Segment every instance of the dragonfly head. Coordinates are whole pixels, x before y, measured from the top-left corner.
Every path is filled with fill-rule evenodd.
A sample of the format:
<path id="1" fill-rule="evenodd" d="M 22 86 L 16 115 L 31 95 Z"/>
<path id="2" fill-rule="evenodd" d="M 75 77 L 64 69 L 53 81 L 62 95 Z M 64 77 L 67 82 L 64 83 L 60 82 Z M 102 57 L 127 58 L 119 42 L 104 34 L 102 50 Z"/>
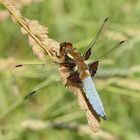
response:
<path id="1" fill-rule="evenodd" d="M 71 48 L 72 50 L 72 44 L 68 42 L 62 42 L 64 43 L 60 43 L 60 54 L 64 56 L 65 54 L 66 56 Z"/>

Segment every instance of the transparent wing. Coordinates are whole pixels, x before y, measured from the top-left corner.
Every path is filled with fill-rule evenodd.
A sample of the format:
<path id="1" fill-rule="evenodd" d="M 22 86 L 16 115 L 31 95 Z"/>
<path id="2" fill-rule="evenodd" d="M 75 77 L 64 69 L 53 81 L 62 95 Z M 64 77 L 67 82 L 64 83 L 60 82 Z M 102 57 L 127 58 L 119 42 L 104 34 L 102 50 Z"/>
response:
<path id="1" fill-rule="evenodd" d="M 42 78 L 40 77 L 46 77 L 48 72 L 50 71 L 55 72 L 56 70 L 57 65 L 52 62 L 42 63 L 35 61 L 26 61 L 28 62 L 24 61 L 26 62 L 17 62 L 13 64 L 12 65 L 10 69 L 9 68 L 9 72 L 15 76 L 16 77 L 25 77 L 38 78 L 36 77 L 40 78 L 38 77 Z"/>
<path id="2" fill-rule="evenodd" d="M 84 52 L 83 56 L 85 60 L 89 59 L 90 56 L 92 52 L 92 49 L 96 43 L 96 41 L 97 41 L 102 30 L 105 24 L 108 19 L 108 16 L 104 21 L 96 35 L 87 47 L 86 51 Z"/>

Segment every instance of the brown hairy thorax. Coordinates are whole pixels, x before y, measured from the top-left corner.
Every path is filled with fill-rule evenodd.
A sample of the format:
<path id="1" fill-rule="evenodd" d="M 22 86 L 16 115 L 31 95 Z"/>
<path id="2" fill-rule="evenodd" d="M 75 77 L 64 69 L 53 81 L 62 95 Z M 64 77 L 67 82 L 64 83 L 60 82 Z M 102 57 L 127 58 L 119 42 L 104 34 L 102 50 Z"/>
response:
<path id="1" fill-rule="evenodd" d="M 60 54 L 64 53 L 62 54 L 66 56 L 68 55 L 66 54 L 70 54 L 73 58 L 74 63 L 75 62 L 77 67 L 78 67 L 79 76 L 81 80 L 85 79 L 86 77 L 90 76 L 89 70 L 87 69 L 89 69 L 88 65 L 84 62 L 84 57 L 82 56 L 81 55 L 76 49 L 74 49 L 71 43 L 66 43 L 65 41 L 64 45 L 66 46 L 60 47 Z"/>

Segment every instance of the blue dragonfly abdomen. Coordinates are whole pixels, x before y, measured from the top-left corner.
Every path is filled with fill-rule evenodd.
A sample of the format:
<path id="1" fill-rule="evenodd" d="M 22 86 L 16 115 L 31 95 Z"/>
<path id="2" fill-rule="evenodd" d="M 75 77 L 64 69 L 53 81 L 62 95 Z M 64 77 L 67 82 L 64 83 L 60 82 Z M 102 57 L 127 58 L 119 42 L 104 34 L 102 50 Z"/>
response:
<path id="1" fill-rule="evenodd" d="M 96 89 L 92 79 L 90 75 L 89 76 L 83 79 L 82 80 L 83 87 L 85 91 L 87 99 L 89 100 L 89 102 L 93 108 L 94 110 L 98 115 L 99 116 L 106 120 L 106 115 L 104 109 L 103 104 Z"/>

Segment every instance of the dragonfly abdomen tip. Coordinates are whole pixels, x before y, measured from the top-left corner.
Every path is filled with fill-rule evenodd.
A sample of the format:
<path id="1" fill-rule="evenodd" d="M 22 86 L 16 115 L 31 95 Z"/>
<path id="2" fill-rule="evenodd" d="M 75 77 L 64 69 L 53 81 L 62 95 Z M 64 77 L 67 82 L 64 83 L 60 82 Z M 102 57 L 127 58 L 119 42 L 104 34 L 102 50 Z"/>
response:
<path id="1" fill-rule="evenodd" d="M 104 116 L 101 117 L 106 121 L 107 121 L 107 118 L 105 114 Z"/>

